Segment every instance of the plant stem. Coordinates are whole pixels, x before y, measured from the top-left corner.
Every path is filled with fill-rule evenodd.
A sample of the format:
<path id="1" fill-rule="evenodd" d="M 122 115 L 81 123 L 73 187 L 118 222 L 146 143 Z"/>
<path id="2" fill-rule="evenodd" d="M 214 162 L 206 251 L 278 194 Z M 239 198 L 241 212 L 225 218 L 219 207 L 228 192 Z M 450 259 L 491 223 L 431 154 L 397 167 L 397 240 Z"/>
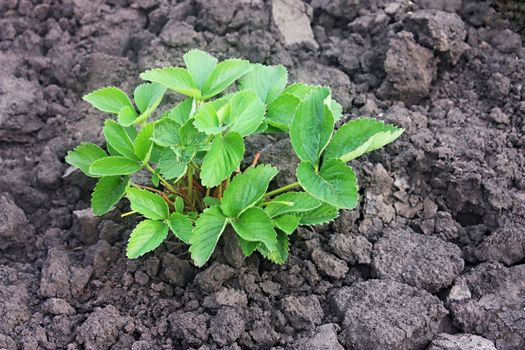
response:
<path id="1" fill-rule="evenodd" d="M 174 187 L 159 174 L 157 174 L 161 183 L 169 190 L 173 193 L 177 193 L 177 192 Z M 155 169 L 152 168 L 149 164 L 145 164 L 145 167 L 150 173 L 155 174 Z"/>
<path id="2" fill-rule="evenodd" d="M 121 214 L 121 217 L 125 217 L 130 216 L 137 213 L 136 211 L 131 211 Z"/>
<path id="3" fill-rule="evenodd" d="M 188 168 L 188 178 L 187 176 L 188 184 L 188 189 L 187 187 L 188 194 L 188 198 L 190 202 L 193 206 L 193 172 L 194 170 L 192 165 L 191 164 Z"/>
<path id="4" fill-rule="evenodd" d="M 290 184 L 277 189 L 266 193 L 263 198 L 271 197 L 281 193 L 285 192 L 290 189 L 300 186 L 299 182 L 295 182 L 295 183 Z"/>
<path id="5" fill-rule="evenodd" d="M 253 167 L 255 167 L 257 164 L 260 157 L 260 153 L 261 154 L 258 150 L 254 156 L 254 157 L 250 166 Z"/>

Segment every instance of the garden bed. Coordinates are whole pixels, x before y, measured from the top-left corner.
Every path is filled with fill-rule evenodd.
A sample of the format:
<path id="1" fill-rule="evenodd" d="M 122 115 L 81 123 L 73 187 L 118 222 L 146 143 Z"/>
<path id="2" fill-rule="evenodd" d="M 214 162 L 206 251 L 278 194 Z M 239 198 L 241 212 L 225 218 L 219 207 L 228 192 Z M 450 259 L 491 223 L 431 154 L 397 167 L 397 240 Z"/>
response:
<path id="1" fill-rule="evenodd" d="M 0 349 L 330 349 L 524 349 L 525 343 L 525 106 L 524 101 L 525 56 L 520 29 L 498 6 L 487 1 L 414 1 L 298 0 L 90 1 L 58 0 L 49 1 L 9 0 L 0 2 L 0 250 Z M 149 68 L 182 64 L 182 53 L 198 47 L 220 58 L 243 57 L 255 62 L 287 65 L 291 81 L 330 85 L 345 114 L 344 121 L 366 114 L 406 128 L 404 135 L 388 147 L 351 163 L 360 180 L 360 202 L 354 211 L 343 211 L 336 222 L 314 228 L 301 228 L 292 237 L 288 262 L 277 266 L 255 255 L 243 261 L 231 256 L 232 239 L 221 240 L 209 263 L 200 269 L 192 265 L 187 251 L 173 237 L 155 251 L 137 260 L 126 260 L 125 245 L 136 219 L 119 217 L 128 209 L 126 203 L 102 217 L 94 217 L 88 208 L 94 182 L 63 162 L 67 151 L 85 140 L 101 144 L 103 115 L 81 100 L 83 94 L 106 85 L 117 85 L 129 93 L 139 80 L 128 80 Z M 293 182 L 296 163 L 289 140 L 276 135 L 249 137 L 246 156 L 261 152 L 260 162 L 274 164 L 281 170 L 271 187 Z"/>

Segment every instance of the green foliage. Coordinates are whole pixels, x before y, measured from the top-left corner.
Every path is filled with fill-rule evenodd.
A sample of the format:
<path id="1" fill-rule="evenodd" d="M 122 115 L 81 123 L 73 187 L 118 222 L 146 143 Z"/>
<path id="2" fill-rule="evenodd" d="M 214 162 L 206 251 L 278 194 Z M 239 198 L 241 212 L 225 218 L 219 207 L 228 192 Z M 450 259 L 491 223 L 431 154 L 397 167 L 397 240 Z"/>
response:
<path id="1" fill-rule="evenodd" d="M 166 239 L 176 239 L 189 246 L 191 257 L 196 266 L 203 266 L 211 257 L 222 234 L 227 228 L 235 232 L 244 255 L 249 256 L 257 252 L 274 263 L 283 264 L 288 258 L 290 237 L 300 225 L 312 225 L 328 223 L 334 220 L 342 209 L 354 209 L 358 202 L 358 186 L 356 176 L 347 162 L 394 141 L 404 130 L 371 118 L 352 119 L 334 132 L 334 123 L 342 117 L 342 106 L 333 99 L 329 88 L 301 83 L 288 84 L 288 74 L 284 65 L 268 66 L 232 58 L 221 62 L 209 54 L 199 50 L 191 50 L 183 56 L 185 67 L 170 67 L 150 69 L 139 76 L 147 82 L 137 86 L 133 93 L 133 103 L 126 93 L 115 87 L 105 87 L 87 95 L 83 98 L 99 110 L 114 115 L 104 123 L 103 132 L 106 142 L 106 150 L 92 143 L 83 143 L 68 153 L 65 161 L 89 176 L 99 178 L 92 195 L 91 204 L 95 215 L 104 215 L 125 196 L 132 210 L 122 216 L 136 215 L 143 219 L 131 233 L 126 254 L 131 260 L 155 249 Z M 255 133 L 288 132 L 294 150 L 301 161 L 296 170 L 297 182 L 272 190 L 272 182 L 279 170 L 269 165 L 257 165 L 258 158 L 243 161 L 245 146 L 244 139 Z M 185 95 L 182 101 L 159 111 L 163 98 L 167 91 Z M 150 172 L 151 185 L 135 183 L 133 173 Z M 237 80 L 235 92 L 232 87 Z"/>
<path id="2" fill-rule="evenodd" d="M 236 133 L 229 133 L 224 136 L 218 135 L 214 138 L 209 150 L 202 161 L 201 174 L 202 185 L 209 187 L 214 187 L 218 185 L 230 175 L 240 165 L 245 149 L 242 137 Z"/>
<path id="3" fill-rule="evenodd" d="M 95 175 L 90 172 L 89 169 L 91 165 L 95 160 L 106 157 L 107 153 L 103 149 L 98 146 L 94 144 L 88 143 L 83 143 L 77 147 L 73 150 L 69 151 L 65 159 L 67 163 L 79 169 L 88 176 L 94 177 Z"/>
<path id="4" fill-rule="evenodd" d="M 299 104 L 290 126 L 290 137 L 292 145 L 299 158 L 312 164 L 317 165 L 319 162 L 321 154 L 328 143 L 332 134 L 334 126 L 334 121 L 331 110 L 325 105 L 324 101 L 331 91 L 327 88 L 321 87 L 314 89 L 308 94 L 304 98 Z"/>
<path id="5" fill-rule="evenodd" d="M 98 216 L 102 215 L 108 212 L 124 195 L 129 182 L 129 176 L 107 176 L 99 179 L 92 194 L 91 200 L 91 204 L 94 214 Z"/>
<path id="6" fill-rule="evenodd" d="M 336 131 L 332 140 L 328 146 L 325 153 L 325 159 L 333 159 L 338 158 L 345 162 L 351 161 L 365 153 L 373 151 L 382 147 L 398 138 L 404 131 L 404 129 L 398 128 L 393 125 L 386 125 L 381 121 L 370 118 L 358 118 L 347 123 Z"/>
<path id="7" fill-rule="evenodd" d="M 245 172 L 234 177 L 231 183 L 225 191 L 222 200 L 221 208 L 225 215 L 231 218 L 236 218 L 246 210 L 250 208 L 260 201 L 266 192 L 271 181 L 278 172 L 277 168 L 266 165 L 260 165 L 254 168 L 248 168 Z"/>

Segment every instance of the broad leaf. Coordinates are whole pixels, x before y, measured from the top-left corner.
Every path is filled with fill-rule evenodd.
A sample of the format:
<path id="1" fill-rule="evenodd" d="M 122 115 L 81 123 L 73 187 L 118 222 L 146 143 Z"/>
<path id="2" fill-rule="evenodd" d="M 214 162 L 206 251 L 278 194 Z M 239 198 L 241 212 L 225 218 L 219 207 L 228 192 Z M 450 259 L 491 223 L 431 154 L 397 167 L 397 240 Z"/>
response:
<path id="1" fill-rule="evenodd" d="M 269 249 L 262 244 L 258 244 L 257 250 L 267 259 L 277 264 L 281 265 L 285 263 L 288 258 L 289 244 L 289 239 L 287 234 L 277 231 L 277 243 L 274 249 Z"/>
<path id="2" fill-rule="evenodd" d="M 251 90 L 259 97 L 262 102 L 269 104 L 283 91 L 287 83 L 288 75 L 286 68 L 282 65 L 271 66 L 267 66 L 260 64 L 252 64 L 253 69 L 243 77 L 239 82 L 240 88 L 239 90 Z"/>
<path id="3" fill-rule="evenodd" d="M 251 65 L 248 60 L 234 59 L 229 59 L 220 63 L 214 68 L 202 89 L 203 99 L 208 99 L 218 94 L 224 90 L 234 82 L 252 69 Z"/>
<path id="4" fill-rule="evenodd" d="M 164 220 L 168 218 L 169 214 L 169 210 L 167 205 L 163 198 L 159 195 L 150 191 L 136 188 L 127 188 L 126 195 L 130 202 L 131 209 L 145 216 L 146 218 L 154 220 Z"/>
<path id="5" fill-rule="evenodd" d="M 243 137 L 247 136 L 253 133 L 261 123 L 263 120 L 265 112 L 265 105 L 252 91 L 241 91 L 232 95 L 229 104 L 229 113 L 225 121 L 231 131 L 239 133 Z"/>
<path id="6" fill-rule="evenodd" d="M 301 162 L 297 168 L 296 173 L 298 181 L 305 190 L 314 197 L 338 208 L 353 209 L 357 205 L 358 193 L 358 187 L 355 174 L 352 169 L 340 160 L 336 159 L 332 159 L 323 163 L 320 171 L 317 174 L 314 167 L 310 162 Z"/>
<path id="7" fill-rule="evenodd" d="M 176 67 L 166 67 L 164 68 L 159 68 L 146 71 L 140 74 L 140 77 L 145 80 L 160 84 L 170 89 L 187 96 L 193 97 L 197 99 L 201 97 L 201 93 L 187 69 Z"/>
<path id="8" fill-rule="evenodd" d="M 212 104 L 205 104 L 195 113 L 193 125 L 201 132 L 205 133 L 208 135 L 215 135 L 220 133 L 227 128 L 221 125 L 222 124 L 219 120 L 215 109 Z"/>
<path id="9" fill-rule="evenodd" d="M 166 87 L 160 84 L 154 83 L 147 83 L 139 85 L 135 90 L 134 93 L 134 99 L 137 106 L 141 114 L 133 123 L 141 123 L 145 121 L 157 108 L 161 102 L 164 95 L 166 91 Z"/>
<path id="10" fill-rule="evenodd" d="M 178 196 L 175 201 L 175 209 L 177 213 L 183 213 L 184 209 L 184 201 L 182 197 Z"/>
<path id="11" fill-rule="evenodd" d="M 247 241 L 238 236 L 237 238 L 242 251 L 244 256 L 248 257 L 252 255 L 253 253 L 257 248 L 259 244 L 262 244 L 259 242 L 253 242 Z"/>
<path id="12" fill-rule="evenodd" d="M 297 228 L 298 227 L 301 220 L 302 219 L 298 216 L 294 215 L 284 215 L 278 217 L 274 219 L 273 220 L 274 225 L 280 230 L 287 234 L 287 235 L 291 235 Z"/>
<path id="13" fill-rule="evenodd" d="M 212 142 L 210 150 L 208 151 L 203 160 L 200 176 L 203 185 L 210 188 L 218 185 L 230 175 L 240 165 L 245 149 L 242 137 L 236 133 L 230 133 L 225 136 L 217 135 Z"/>
<path id="14" fill-rule="evenodd" d="M 189 249 L 192 258 L 196 266 L 201 267 L 208 261 L 214 250 L 220 237 L 224 230 L 227 222 L 227 218 L 222 213 L 219 207 L 215 206 L 204 210 L 197 220 L 190 241 L 191 245 Z"/>
<path id="15" fill-rule="evenodd" d="M 91 197 L 91 206 L 95 215 L 100 216 L 105 214 L 123 197 L 130 178 L 126 176 L 123 177 L 119 176 L 109 176 L 107 177 L 103 177 L 98 180 Z"/>
<path id="16" fill-rule="evenodd" d="M 155 123 L 152 141 L 158 145 L 163 147 L 167 147 L 172 145 L 176 145 L 180 144 L 180 140 L 178 132 L 177 132 L 180 126 L 175 120 L 168 118 L 162 118 Z"/>
<path id="17" fill-rule="evenodd" d="M 185 64 L 193 79 L 198 89 L 202 90 L 203 87 L 213 70 L 217 64 L 218 60 L 216 58 L 205 52 L 197 49 L 194 49 L 187 52 L 183 57 Z"/>
<path id="18" fill-rule="evenodd" d="M 169 216 L 168 223 L 169 226 L 174 235 L 186 244 L 190 244 L 190 240 L 192 235 L 193 225 L 191 220 L 186 216 L 180 213 L 174 212 Z"/>
<path id="19" fill-rule="evenodd" d="M 129 159 L 124 157 L 118 156 L 109 156 L 107 157 L 99 158 L 92 163 L 89 169 L 90 173 L 95 176 L 107 176 L 128 175 L 132 174 L 142 169 L 143 165 L 137 161 Z"/>
<path id="20" fill-rule="evenodd" d="M 188 98 L 178 104 L 173 108 L 166 113 L 165 116 L 174 120 L 180 125 L 184 125 L 190 118 L 191 110 L 192 112 L 193 99 Z"/>
<path id="21" fill-rule="evenodd" d="M 214 197 L 206 196 L 208 197 L 203 198 L 203 202 L 209 207 L 216 206 L 216 205 L 220 205 L 221 201 L 218 199 Z"/>
<path id="22" fill-rule="evenodd" d="M 157 248 L 167 237 L 169 229 L 167 224 L 161 221 L 145 220 L 138 224 L 132 232 L 128 241 L 127 252 L 127 257 L 130 259 L 135 259 Z"/>
<path id="23" fill-rule="evenodd" d="M 404 131 L 404 129 L 395 127 L 394 125 L 386 125 L 382 122 L 371 118 L 360 118 L 351 121 L 345 124 L 336 131 L 332 140 L 326 149 L 324 159 L 334 159 L 339 158 L 345 163 L 360 156 L 365 153 L 375 150 L 382 147 L 398 138 Z"/>
<path id="24" fill-rule="evenodd" d="M 335 121 L 335 122 L 339 121 L 342 115 L 343 109 L 343 107 L 336 101 L 332 99 L 330 104 L 329 106 Z"/>
<path id="25" fill-rule="evenodd" d="M 169 180 L 182 177 L 185 173 L 187 169 L 187 163 L 180 160 L 179 156 L 171 149 L 167 147 L 162 154 L 159 161 L 159 170 L 161 175 L 165 178 Z"/>
<path id="26" fill-rule="evenodd" d="M 273 101 L 268 107 L 267 116 L 266 120 L 268 124 L 277 128 L 284 131 L 288 131 L 290 125 L 296 112 L 297 107 L 300 103 L 300 99 L 294 95 L 288 94 L 283 94 Z"/>
<path id="27" fill-rule="evenodd" d="M 268 188 L 270 182 L 277 173 L 278 172 L 277 168 L 266 165 L 259 165 L 258 167 L 250 168 L 244 172 L 234 177 L 230 184 L 224 193 L 221 206 L 223 213 L 227 216 L 233 218 L 238 216 L 261 200 Z"/>
<path id="28" fill-rule="evenodd" d="M 113 120 L 106 120 L 103 130 L 103 132 L 108 144 L 121 155 L 127 158 L 135 160 L 138 159 L 135 153 L 133 143 L 130 138 L 127 131 L 123 127 Z"/>
<path id="29" fill-rule="evenodd" d="M 138 158 L 144 162 L 148 162 L 149 161 L 153 145 L 151 138 L 153 134 L 154 128 L 154 123 L 149 123 L 142 128 L 135 139 L 133 145 L 135 154 Z"/>
<path id="30" fill-rule="evenodd" d="M 288 192 L 275 197 L 272 201 L 266 205 L 265 210 L 270 217 L 273 218 L 284 214 L 291 213 L 298 213 L 310 211 L 319 207 L 322 203 L 321 201 L 304 192 Z"/>
<path id="31" fill-rule="evenodd" d="M 321 154 L 328 143 L 332 134 L 334 124 L 334 120 L 330 109 L 324 104 L 324 100 L 329 94 L 329 88 L 317 88 L 304 98 L 298 106 L 294 117 L 290 126 L 290 137 L 292 145 L 299 158 L 304 161 L 317 165 Z"/>
<path id="32" fill-rule="evenodd" d="M 232 225 L 237 234 L 244 240 L 252 242 L 261 242 L 270 250 L 276 249 L 277 239 L 276 241 L 277 235 L 273 227 L 273 222 L 265 212 L 265 211 L 257 207 L 253 207 L 248 209 L 238 218 L 232 221 Z"/>
<path id="33" fill-rule="evenodd" d="M 283 92 L 283 94 L 290 94 L 295 96 L 300 99 L 302 99 L 308 95 L 312 90 L 316 88 L 316 86 L 298 82 L 297 82 L 288 86 Z"/>
<path id="34" fill-rule="evenodd" d="M 339 213 L 337 208 L 328 204 L 324 203 L 319 207 L 311 211 L 306 212 L 301 214 L 300 225 L 315 225 L 328 223 L 332 221 L 338 217 Z"/>
<path id="35" fill-rule="evenodd" d="M 75 148 L 75 149 L 68 152 L 66 158 L 65 156 L 65 161 L 69 164 L 77 168 L 81 171 L 88 176 L 96 176 L 91 174 L 89 170 L 90 165 L 96 160 L 107 156 L 106 152 L 103 149 L 96 145 L 91 143 L 83 143 Z"/>
<path id="36" fill-rule="evenodd" d="M 134 110 L 131 102 L 129 98 L 125 92 L 118 88 L 114 87 L 106 87 L 94 91 L 84 96 L 83 99 L 91 104 L 96 108 L 102 111 L 115 114 L 118 114 L 121 109 L 128 106 Z"/>
<path id="37" fill-rule="evenodd" d="M 120 125 L 127 127 L 133 125 L 136 121 L 138 117 L 134 109 L 135 108 L 133 108 L 129 106 L 125 106 L 119 111 L 117 115 L 117 119 Z"/>
<path id="38" fill-rule="evenodd" d="M 190 146 L 200 150 L 203 146 L 202 144 L 206 142 L 208 146 L 210 144 L 205 140 L 209 137 L 205 133 L 201 132 L 193 125 L 193 121 L 191 119 L 179 129 L 180 145 Z"/>

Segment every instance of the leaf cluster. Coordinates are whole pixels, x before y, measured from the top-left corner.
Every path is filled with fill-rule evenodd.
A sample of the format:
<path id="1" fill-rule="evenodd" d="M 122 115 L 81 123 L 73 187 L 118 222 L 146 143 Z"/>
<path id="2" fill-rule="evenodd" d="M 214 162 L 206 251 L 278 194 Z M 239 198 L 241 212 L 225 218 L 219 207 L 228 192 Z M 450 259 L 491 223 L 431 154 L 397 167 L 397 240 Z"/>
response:
<path id="1" fill-rule="evenodd" d="M 267 66 L 238 59 L 228 59 L 219 63 L 216 58 L 200 50 L 191 50 L 184 55 L 185 67 L 167 67 L 145 71 L 139 76 L 147 82 L 138 86 L 133 93 L 133 100 L 118 87 L 106 87 L 90 93 L 83 98 L 99 110 L 114 115 L 105 121 L 103 131 L 106 141 L 106 150 L 93 143 L 83 143 L 67 154 L 66 161 L 88 176 L 99 178 L 90 201 L 95 215 L 103 215 L 125 196 L 132 210 L 124 215 L 137 214 L 143 219 L 131 233 L 127 248 L 127 257 L 137 258 L 159 246 L 172 232 L 176 238 L 188 245 L 194 263 L 201 267 L 209 260 L 224 230 L 230 225 L 237 235 L 242 252 L 247 256 L 257 251 L 271 261 L 281 264 L 287 260 L 289 238 L 298 226 L 322 224 L 335 219 L 341 209 L 354 209 L 358 200 L 358 185 L 354 171 L 347 163 L 363 154 L 377 149 L 393 141 L 403 133 L 403 129 L 369 118 L 353 119 L 334 131 L 334 125 L 342 114 L 342 108 L 332 97 L 329 87 L 298 83 L 288 84 L 287 70 L 283 65 Z M 241 169 L 245 151 L 244 138 L 256 133 L 278 133 L 288 133 L 294 150 L 301 162 L 296 169 L 297 182 L 269 191 L 273 179 L 279 170 L 271 165 L 257 165 L 256 158 L 249 167 Z M 158 109 L 167 91 L 183 95 L 184 99 L 176 105 Z M 150 172 L 151 184 L 146 185 L 133 181 L 133 173 Z"/>

